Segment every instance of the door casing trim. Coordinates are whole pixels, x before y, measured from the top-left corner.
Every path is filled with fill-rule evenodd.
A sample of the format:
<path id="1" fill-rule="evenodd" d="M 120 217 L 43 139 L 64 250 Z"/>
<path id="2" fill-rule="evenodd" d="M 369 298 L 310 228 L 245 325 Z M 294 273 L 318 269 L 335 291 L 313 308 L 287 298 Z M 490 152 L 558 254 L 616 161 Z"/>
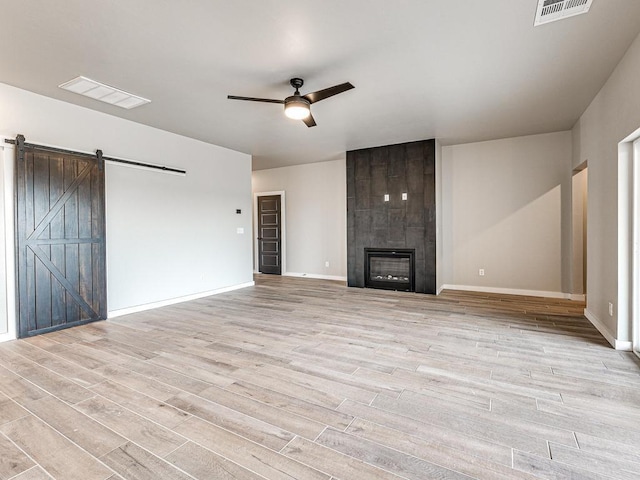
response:
<path id="1" fill-rule="evenodd" d="M 6 291 L 2 293 L 6 296 L 6 312 L 0 312 L 0 315 L 5 314 L 7 321 L 7 331 L 0 334 L 0 342 L 16 339 L 17 335 L 16 294 L 15 259 L 15 237 L 14 214 L 14 146 L 3 142 L 10 137 L 4 136 L 0 136 L 0 142 L 3 144 L 0 148 L 0 158 L 2 171 L 3 175 L 0 175 L 4 184 L 0 187 L 0 191 L 3 192 L 4 212 L 5 251 L 0 253 L 5 255 L 6 278 Z"/>

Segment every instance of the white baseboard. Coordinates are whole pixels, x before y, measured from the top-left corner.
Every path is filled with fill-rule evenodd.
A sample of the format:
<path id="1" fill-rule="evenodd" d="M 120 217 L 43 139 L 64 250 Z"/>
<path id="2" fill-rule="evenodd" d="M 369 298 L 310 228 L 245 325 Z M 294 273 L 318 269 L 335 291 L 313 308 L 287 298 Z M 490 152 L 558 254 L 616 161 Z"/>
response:
<path id="1" fill-rule="evenodd" d="M 529 290 L 494 287 L 454 285 L 444 284 L 440 289 L 440 291 L 447 289 L 452 290 L 466 291 L 512 295 L 552 298 L 567 299 L 572 299 L 572 295 L 566 293 L 551 291 L 547 291 Z"/>
<path id="2" fill-rule="evenodd" d="M 328 280 L 341 281 L 347 282 L 347 277 L 339 276 L 327 275 L 304 273 L 286 272 L 281 275 L 283 276 L 300 277 L 318 279 Z"/>
<path id="3" fill-rule="evenodd" d="M 245 288 L 256 285 L 254 281 L 241 284 L 225 287 L 218 289 L 170 299 L 121 309 L 108 312 L 108 319 L 130 314 L 162 307 L 206 297 Z"/>
<path id="4" fill-rule="evenodd" d="M 445 288 L 445 285 L 443 285 L 439 287 L 436 292 L 436 295 L 440 295 Z"/>
<path id="5" fill-rule="evenodd" d="M 12 333 L 2 333 L 4 334 L 0 334 L 0 343 L 7 341 L 14 340 L 16 339 L 16 335 Z"/>
<path id="6" fill-rule="evenodd" d="M 628 341 L 621 341 L 615 338 L 615 337 L 601 321 L 597 317 L 597 316 L 587 309 L 585 307 L 584 312 L 585 316 L 596 328 L 611 345 L 614 349 L 618 350 L 627 351 L 632 351 L 632 342 Z"/>

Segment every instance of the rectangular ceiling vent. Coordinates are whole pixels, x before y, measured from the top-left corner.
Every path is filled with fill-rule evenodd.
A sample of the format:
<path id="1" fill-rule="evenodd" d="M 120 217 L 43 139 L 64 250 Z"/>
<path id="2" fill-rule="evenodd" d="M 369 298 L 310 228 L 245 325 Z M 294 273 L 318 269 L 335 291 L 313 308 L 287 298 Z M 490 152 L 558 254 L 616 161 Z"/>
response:
<path id="1" fill-rule="evenodd" d="M 97 100 L 126 109 L 131 109 L 150 102 L 150 100 L 124 91 L 90 79 L 82 76 L 75 78 L 58 86 L 61 88 Z"/>
<path id="2" fill-rule="evenodd" d="M 538 5 L 534 25 L 537 26 L 588 12 L 591 6 L 593 0 L 538 0 Z"/>

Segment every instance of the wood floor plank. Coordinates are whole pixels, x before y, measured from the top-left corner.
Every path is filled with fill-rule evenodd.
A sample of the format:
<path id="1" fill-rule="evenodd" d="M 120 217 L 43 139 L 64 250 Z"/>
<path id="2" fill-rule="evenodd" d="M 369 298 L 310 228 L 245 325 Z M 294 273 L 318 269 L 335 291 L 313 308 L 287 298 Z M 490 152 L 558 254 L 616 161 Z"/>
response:
<path id="1" fill-rule="evenodd" d="M 426 377 L 423 373 L 409 372 L 402 369 L 396 370 L 392 375 L 388 375 L 362 368 L 355 372 L 353 376 L 360 377 L 364 377 L 372 381 L 394 386 L 402 391 L 409 386 L 414 390 L 426 396 L 433 396 L 442 400 L 476 408 L 481 408 L 486 410 L 490 410 L 491 399 L 488 395 L 478 392 L 474 389 L 469 389 L 469 391 L 458 391 L 442 389 L 438 387 L 431 377 Z"/>
<path id="2" fill-rule="evenodd" d="M 399 476 L 385 470 L 366 463 L 361 460 L 321 445 L 315 442 L 313 442 L 297 437 L 282 451 L 286 456 L 316 468 L 317 470 L 329 473 L 334 478 L 348 479 L 365 478 L 368 480 L 391 480 L 406 479 L 406 477 Z"/>
<path id="3" fill-rule="evenodd" d="M 197 479 L 236 480 L 264 480 L 265 477 L 259 475 L 236 464 L 213 452 L 191 442 L 189 442 L 176 450 L 166 457 L 166 460 Z"/>
<path id="4" fill-rule="evenodd" d="M 3 350 L 8 349 L 50 370 L 55 373 L 64 377 L 84 387 L 89 387 L 104 380 L 102 377 L 83 367 L 63 359 L 49 352 L 30 343 L 26 341 L 7 342 L 3 346 Z"/>
<path id="5" fill-rule="evenodd" d="M 94 456 L 98 457 L 125 443 L 127 440 L 110 429 L 90 418 L 75 408 L 54 397 L 46 397 L 26 405 L 29 411 Z"/>
<path id="6" fill-rule="evenodd" d="M 9 479 L 30 469 L 36 465 L 30 458 L 5 436 L 0 434 L 0 479 Z"/>
<path id="7" fill-rule="evenodd" d="M 103 349 L 97 348 L 93 348 L 91 343 L 84 342 L 82 343 L 75 343 L 71 345 L 63 344 L 59 344 L 46 348 L 46 350 L 73 363 L 91 370 L 99 368 L 105 364 L 121 364 L 126 362 L 130 357 L 113 354 Z"/>
<path id="8" fill-rule="evenodd" d="M 160 366 L 184 375 L 186 375 L 198 381 L 208 383 L 214 385 L 225 386 L 234 382 L 231 377 L 220 373 L 208 370 L 205 365 L 197 366 L 184 360 L 180 355 L 164 353 L 148 360 L 149 364 Z"/>
<path id="9" fill-rule="evenodd" d="M 12 372 L 45 391 L 60 398 L 69 403 L 76 403 L 91 397 L 93 393 L 66 378 L 55 373 L 21 356 L 2 363 L 5 367 L 11 370 Z"/>
<path id="10" fill-rule="evenodd" d="M 468 480 L 472 477 L 440 466 L 411 455 L 384 446 L 378 443 L 331 429 L 326 429 L 317 440 L 318 443 L 365 462 L 403 477 L 411 479 L 427 479 Z"/>
<path id="11" fill-rule="evenodd" d="M 41 467 L 36 466 L 16 476 L 11 478 L 11 480 L 52 480 L 52 477 L 45 472 Z"/>
<path id="12" fill-rule="evenodd" d="M 441 402 L 436 398 L 424 396 L 405 389 L 399 400 L 410 403 L 413 407 L 417 407 L 424 411 L 429 409 L 444 411 L 461 419 L 495 426 L 505 427 L 515 432 L 520 432 L 535 437 L 573 447 L 577 447 L 573 429 L 562 428 L 557 424 L 547 424 L 531 421 L 527 414 L 530 410 L 509 408 L 510 414 L 506 414 L 504 410 L 494 409 L 493 404 L 499 404 L 498 400 L 493 402 L 491 411 L 486 411 L 478 408 L 474 409 L 446 402 Z"/>
<path id="13" fill-rule="evenodd" d="M 107 379 L 115 383 L 117 383 L 156 399 L 163 401 L 180 392 L 181 390 L 166 384 L 140 374 L 120 365 L 107 365 L 94 371 L 101 375 L 101 382 Z"/>
<path id="14" fill-rule="evenodd" d="M 327 480 L 329 476 L 283 455 L 200 419 L 193 417 L 176 427 L 176 431 L 204 447 L 240 465 L 269 479 L 278 480 Z"/>
<path id="15" fill-rule="evenodd" d="M 630 422 L 631 416 L 612 414 L 611 409 L 607 412 L 590 411 L 589 415 L 585 415 L 586 411 L 563 404 L 558 405 L 554 402 L 539 401 L 538 411 L 526 411 L 516 412 L 516 414 L 526 416 L 533 421 L 548 425 L 554 425 L 573 430 L 577 433 L 584 433 L 612 441 L 619 441 L 629 445 L 634 445 L 640 450 L 640 425 L 635 422 Z M 506 412 L 513 411 L 508 405 L 496 404 L 496 409 Z"/>
<path id="16" fill-rule="evenodd" d="M 108 399 L 117 404 L 121 405 L 138 414 L 170 429 L 181 423 L 190 416 L 189 415 L 163 402 L 158 401 L 148 396 L 124 386 L 108 381 L 106 381 L 91 388 L 92 391 Z"/>
<path id="17" fill-rule="evenodd" d="M 105 480 L 114 473 L 91 455 L 74 444 L 40 420 L 32 416 L 28 416 L 0 427 L 1 431 L 24 451 L 54 478 L 69 480 Z"/>
<path id="18" fill-rule="evenodd" d="M 503 421 L 489 422 L 483 419 L 476 419 L 469 415 L 465 415 L 459 410 L 453 412 L 447 409 L 437 408 L 430 408 L 404 400 L 394 400 L 379 396 L 373 403 L 375 407 L 384 410 L 398 413 L 422 422 L 435 425 L 462 433 L 468 434 L 507 446 L 513 446 L 521 450 L 542 455 L 547 455 L 547 445 L 545 440 L 526 433 L 521 429 L 513 429 Z"/>
<path id="19" fill-rule="evenodd" d="M 0 366 L 0 391 L 5 396 L 15 400 L 16 402 L 20 404 L 41 398 L 49 395 L 46 391 L 29 382 L 3 366 Z"/>
<path id="20" fill-rule="evenodd" d="M 142 361 L 134 360 L 121 365 L 121 367 L 143 376 L 179 390 L 186 391 L 190 393 L 196 394 L 210 387 L 212 384 L 192 378 L 177 371 Z"/>
<path id="21" fill-rule="evenodd" d="M 294 434 L 283 429 L 236 410 L 194 395 L 184 393 L 175 396 L 168 400 L 167 403 L 194 416 L 251 440 L 259 444 L 277 451 L 294 438 Z"/>
<path id="22" fill-rule="evenodd" d="M 474 478 L 480 478 L 490 476 L 492 480 L 502 480 L 513 479 L 515 475 L 512 468 L 502 464 L 473 455 L 469 455 L 468 451 L 457 450 L 443 445 L 432 439 L 422 439 L 396 430 L 363 420 L 357 419 L 349 426 L 346 432 L 351 434 L 419 458 L 454 471 L 459 472 Z M 518 478 L 532 480 L 536 479 L 531 475 L 523 473 L 518 474 Z"/>
<path id="23" fill-rule="evenodd" d="M 550 443 L 550 449 L 551 457 L 554 461 L 576 467 L 583 468 L 591 472 L 605 476 L 610 476 L 620 480 L 636 480 L 640 474 L 640 463 L 627 461 L 620 458 L 613 459 L 607 456 L 561 445 Z"/>
<path id="24" fill-rule="evenodd" d="M 246 382 L 235 382 L 225 388 L 236 393 L 283 410 L 283 416 L 287 412 L 295 414 L 315 421 L 322 424 L 344 430 L 353 420 L 352 416 L 321 406 L 312 403 L 293 396 L 284 394 Z"/>
<path id="25" fill-rule="evenodd" d="M 186 440 L 174 432 L 155 423 L 128 410 L 119 405 L 101 397 L 95 397 L 76 405 L 76 408 L 117 434 L 119 438 L 127 438 L 96 457 L 100 456 L 131 440 L 155 455 L 162 457 L 184 444 Z"/>
<path id="26" fill-rule="evenodd" d="M 514 452 L 514 469 L 532 474 L 542 479 L 567 480 L 579 479 L 580 480 L 616 480 L 615 476 L 604 475 L 584 469 L 579 467 L 571 466 L 543 457 L 529 453 L 516 450 Z"/>
<path id="27" fill-rule="evenodd" d="M 4 424 L 25 416 L 29 414 L 29 412 L 19 405 L 13 400 L 8 398 L 3 395 L 0 395 L 0 426 Z"/>
<path id="28" fill-rule="evenodd" d="M 580 450 L 586 452 L 590 452 L 603 455 L 615 461 L 619 460 L 640 464 L 640 448 L 636 445 L 625 443 L 623 439 L 610 440 L 586 434 L 580 432 L 576 432 L 576 437 Z"/>
<path id="29" fill-rule="evenodd" d="M 250 371 L 257 376 L 265 375 L 278 377 L 300 386 L 313 388 L 321 391 L 330 392 L 343 398 L 347 398 L 365 403 L 369 403 L 376 397 L 376 393 L 365 389 L 344 384 L 336 380 L 328 380 L 317 374 L 307 373 L 271 365 L 265 365 L 245 370 Z"/>
<path id="30" fill-rule="evenodd" d="M 217 404 L 224 406 L 283 429 L 284 430 L 311 439 L 316 438 L 326 426 L 326 424 L 320 423 L 291 412 L 287 413 L 280 409 L 258 401 L 215 387 L 202 391 L 199 396 Z"/>
<path id="31" fill-rule="evenodd" d="M 344 397 L 310 386 L 291 382 L 267 371 L 262 371 L 258 374 L 254 371 L 247 371 L 241 370 L 233 373 L 236 379 L 256 384 L 264 388 L 271 389 L 283 394 L 306 399 L 312 403 L 332 409 L 336 408 L 344 401 Z"/>
<path id="32" fill-rule="evenodd" d="M 194 477 L 182 471 L 165 461 L 132 443 L 127 443 L 102 457 L 102 461 L 124 478 L 128 480 L 194 480 Z"/>
<path id="33" fill-rule="evenodd" d="M 449 448 L 460 450 L 481 458 L 487 458 L 505 465 L 511 465 L 512 461 L 511 447 L 465 433 L 457 432 L 447 427 L 427 423 L 388 411 L 350 401 L 345 401 L 338 410 L 351 414 L 356 418 L 366 420 L 401 432 L 408 435 L 435 442 Z"/>

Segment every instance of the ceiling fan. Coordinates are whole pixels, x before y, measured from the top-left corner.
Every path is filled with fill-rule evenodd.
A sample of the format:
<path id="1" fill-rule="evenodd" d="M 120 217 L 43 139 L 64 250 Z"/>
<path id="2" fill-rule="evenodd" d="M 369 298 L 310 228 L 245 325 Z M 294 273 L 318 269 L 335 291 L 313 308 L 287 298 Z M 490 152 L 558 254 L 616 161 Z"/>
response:
<path id="1" fill-rule="evenodd" d="M 348 82 L 304 95 L 300 95 L 299 88 L 303 87 L 304 81 L 300 78 L 291 78 L 290 83 L 295 90 L 294 94 L 282 100 L 247 97 L 228 95 L 228 99 L 273 103 L 284 104 L 285 115 L 290 118 L 302 120 L 309 128 L 317 125 L 311 113 L 309 105 L 349 90 L 355 88 L 352 84 Z"/>

